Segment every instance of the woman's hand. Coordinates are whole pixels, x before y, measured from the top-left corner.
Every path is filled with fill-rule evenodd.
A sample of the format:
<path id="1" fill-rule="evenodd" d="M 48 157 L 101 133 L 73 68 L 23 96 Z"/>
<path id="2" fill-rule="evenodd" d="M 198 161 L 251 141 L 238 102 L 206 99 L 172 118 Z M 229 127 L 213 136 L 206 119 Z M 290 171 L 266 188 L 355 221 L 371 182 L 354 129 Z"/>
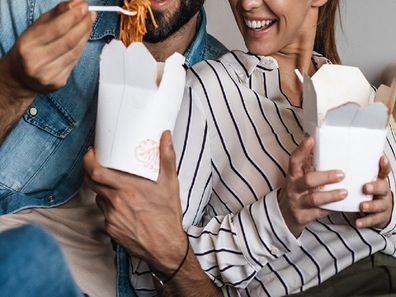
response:
<path id="1" fill-rule="evenodd" d="M 373 182 L 365 184 L 363 188 L 363 192 L 368 195 L 373 195 L 373 201 L 362 202 L 360 205 L 360 209 L 364 216 L 356 220 L 356 226 L 359 228 L 368 228 L 373 227 L 383 229 L 389 224 L 393 209 L 393 195 L 390 189 L 387 179 L 391 169 L 388 159 L 384 156 L 380 158 L 379 167 L 380 167 L 377 180 Z"/>
<path id="2" fill-rule="evenodd" d="M 347 191 L 343 189 L 324 192 L 317 191 L 319 188 L 325 185 L 339 182 L 344 179 L 344 173 L 338 170 L 334 170 L 321 172 L 313 171 L 312 166 L 312 153 L 314 146 L 314 141 L 311 137 L 304 140 L 300 145 L 293 153 L 290 159 L 288 172 L 285 186 L 282 190 L 278 198 L 280 210 L 287 225 L 290 231 L 297 237 L 301 234 L 307 224 L 317 219 L 328 216 L 332 212 L 319 208 L 321 205 L 342 200 L 347 197 Z"/>

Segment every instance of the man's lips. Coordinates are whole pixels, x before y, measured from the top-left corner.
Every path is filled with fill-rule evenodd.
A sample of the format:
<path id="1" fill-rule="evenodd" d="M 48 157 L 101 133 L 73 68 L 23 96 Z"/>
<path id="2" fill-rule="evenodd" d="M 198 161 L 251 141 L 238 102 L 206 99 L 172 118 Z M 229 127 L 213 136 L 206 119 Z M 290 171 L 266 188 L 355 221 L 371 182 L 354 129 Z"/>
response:
<path id="1" fill-rule="evenodd" d="M 173 0 L 151 0 L 151 6 L 153 10 L 162 10 L 166 8 Z"/>

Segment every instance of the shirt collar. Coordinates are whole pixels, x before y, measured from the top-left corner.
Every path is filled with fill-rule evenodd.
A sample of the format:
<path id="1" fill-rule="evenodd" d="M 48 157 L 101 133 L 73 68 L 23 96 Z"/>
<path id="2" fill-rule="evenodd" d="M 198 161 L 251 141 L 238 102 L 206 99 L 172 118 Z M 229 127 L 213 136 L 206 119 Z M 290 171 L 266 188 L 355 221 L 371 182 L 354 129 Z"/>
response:
<path id="1" fill-rule="evenodd" d="M 259 68 L 263 70 L 271 71 L 275 69 L 279 68 L 277 61 L 273 58 L 269 56 L 258 56 L 250 53 L 246 53 L 238 50 L 231 52 L 231 55 L 224 56 L 226 62 L 233 67 L 240 76 L 250 77 L 253 73 L 256 68 Z"/>
<path id="2" fill-rule="evenodd" d="M 271 71 L 279 68 L 279 65 L 276 59 L 270 56 L 258 56 L 250 53 L 246 53 L 238 50 L 231 52 L 231 55 L 227 55 L 224 57 L 226 62 L 234 68 L 237 74 L 241 77 L 245 77 L 249 78 L 257 68 L 263 71 Z M 329 64 L 331 63 L 328 59 L 321 55 L 313 51 L 312 60 L 318 69 L 324 64 Z"/>
<path id="3" fill-rule="evenodd" d="M 205 57 L 205 53 L 207 41 L 207 30 L 206 32 L 207 21 L 206 14 L 203 8 L 202 8 L 199 14 L 197 27 L 197 31 L 194 39 L 185 53 L 186 60 L 186 64 L 189 66 L 193 65 L 200 61 Z"/>

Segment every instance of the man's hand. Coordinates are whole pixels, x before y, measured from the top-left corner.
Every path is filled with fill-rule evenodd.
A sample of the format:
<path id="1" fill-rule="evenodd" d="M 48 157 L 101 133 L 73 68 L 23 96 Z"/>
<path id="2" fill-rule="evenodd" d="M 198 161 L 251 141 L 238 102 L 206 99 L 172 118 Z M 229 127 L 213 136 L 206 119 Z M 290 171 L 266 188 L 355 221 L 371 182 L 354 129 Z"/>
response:
<path id="1" fill-rule="evenodd" d="M 366 215 L 361 218 L 356 220 L 356 226 L 359 228 L 368 228 L 373 227 L 383 229 L 389 224 L 393 209 L 393 196 L 388 183 L 387 178 L 391 170 L 390 164 L 387 158 L 384 155 L 380 160 L 379 165 L 380 167 L 377 180 L 373 182 L 365 184 L 363 188 L 363 192 L 368 195 L 373 195 L 373 199 L 374 200 L 360 203 L 360 211 Z"/>
<path id="2" fill-rule="evenodd" d="M 92 25 L 95 15 L 89 12 L 87 4 L 82 0 L 74 0 L 69 2 L 62 2 L 53 9 L 44 14 L 18 38 L 15 44 L 8 54 L 2 59 L 1 66 L 3 67 L 1 73 L 5 73 L 7 79 L 4 83 L 12 87 L 18 87 L 22 91 L 33 93 L 41 93 L 50 92 L 59 89 L 65 85 L 70 74 L 79 59 L 85 45 L 90 35 Z M 21 93 L 18 89 L 13 89 L 17 95 Z"/>
<path id="3" fill-rule="evenodd" d="M 11 50 L 0 60 L 0 143 L 20 118 L 38 93 L 45 93 L 57 90 L 65 85 L 73 69 L 78 61 L 90 34 L 95 14 L 89 12 L 87 4 L 82 0 L 74 0 L 69 2 L 63 2 L 42 16 L 18 38 Z"/>
<path id="4" fill-rule="evenodd" d="M 179 185 L 176 170 L 176 162 L 170 132 L 165 132 L 161 138 L 160 147 L 160 171 L 158 181 L 155 182 L 129 174 L 105 168 L 96 162 L 93 149 L 89 151 L 84 158 L 84 164 L 86 171 L 86 183 L 99 195 L 97 201 L 105 216 L 106 222 L 106 230 L 110 236 L 123 246 L 132 254 L 145 260 L 160 276 L 164 274 L 164 279 L 177 268 L 184 256 L 187 244 L 187 239 L 182 227 L 182 213 L 179 195 Z"/>
<path id="5" fill-rule="evenodd" d="M 286 179 L 286 185 L 282 190 L 278 198 L 279 206 L 285 221 L 291 232 L 297 237 L 301 234 L 307 224 L 317 219 L 330 215 L 331 211 L 325 210 L 320 208 L 321 205 L 342 200 L 347 197 L 347 190 L 318 191 L 319 188 L 325 185 L 340 182 L 344 178 L 344 174 L 340 171 L 334 170 L 324 172 L 314 171 L 309 167 L 312 160 L 312 153 L 314 145 L 314 141 L 311 137 L 304 140 L 302 144 L 294 151 L 290 159 L 288 173 Z"/>
<path id="6" fill-rule="evenodd" d="M 106 230 L 109 235 L 133 255 L 143 259 L 148 263 L 153 271 L 163 280 L 167 280 L 179 267 L 185 255 L 188 243 L 188 239 L 182 227 L 182 212 L 179 194 L 179 184 L 176 169 L 176 159 L 170 132 L 168 131 L 163 133 L 160 144 L 160 171 L 158 181 L 154 182 L 129 174 L 105 168 L 96 162 L 93 149 L 89 151 L 84 158 L 84 166 L 86 170 L 86 183 L 98 194 L 97 203 L 104 213 Z M 191 248 L 190 249 L 187 258 L 177 273 L 163 289 L 154 278 L 160 296 L 173 297 L 223 297 L 221 292 L 203 271 Z"/>

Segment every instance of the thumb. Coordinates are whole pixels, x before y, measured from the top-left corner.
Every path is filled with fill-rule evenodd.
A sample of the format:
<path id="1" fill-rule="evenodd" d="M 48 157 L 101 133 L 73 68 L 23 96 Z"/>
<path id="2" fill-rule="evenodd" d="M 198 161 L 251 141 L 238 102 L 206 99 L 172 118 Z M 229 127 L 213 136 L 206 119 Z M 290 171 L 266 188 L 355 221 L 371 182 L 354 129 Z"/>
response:
<path id="1" fill-rule="evenodd" d="M 380 179 L 384 179 L 389 175 L 391 171 L 391 167 L 388 158 L 384 156 L 382 156 L 379 163 L 380 167 L 378 175 L 379 180 Z"/>
<path id="2" fill-rule="evenodd" d="M 168 130 L 164 132 L 163 133 L 160 142 L 160 166 L 159 179 L 168 178 L 176 175 L 176 157 L 175 152 L 173 147 L 172 138 L 171 132 Z"/>
<path id="3" fill-rule="evenodd" d="M 299 176 L 304 174 L 304 169 L 306 166 L 306 162 L 311 159 L 310 158 L 311 153 L 312 154 L 314 146 L 314 139 L 311 137 L 309 137 L 304 139 L 304 140 L 299 146 L 292 154 L 290 158 L 289 167 L 289 173 L 293 176 Z"/>

